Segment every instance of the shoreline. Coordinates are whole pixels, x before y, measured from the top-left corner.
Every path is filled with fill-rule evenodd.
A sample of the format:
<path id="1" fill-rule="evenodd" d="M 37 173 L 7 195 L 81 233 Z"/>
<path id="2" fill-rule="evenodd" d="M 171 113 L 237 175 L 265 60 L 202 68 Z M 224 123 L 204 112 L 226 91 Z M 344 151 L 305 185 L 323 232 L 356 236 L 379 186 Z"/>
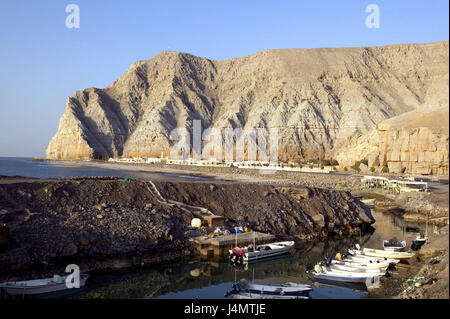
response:
<path id="1" fill-rule="evenodd" d="M 447 224 L 449 219 L 449 180 L 443 177 L 444 183 L 430 183 L 431 192 L 426 194 L 420 193 L 404 193 L 393 197 L 385 192 L 376 190 L 364 190 L 359 187 L 361 174 L 355 174 L 342 172 L 322 173 L 278 171 L 272 174 L 261 174 L 258 169 L 244 169 L 223 167 L 165 164 L 157 163 L 153 164 L 143 163 L 112 163 L 103 161 L 45 160 L 51 163 L 69 163 L 77 165 L 85 165 L 115 170 L 126 170 L 157 173 L 164 173 L 176 175 L 186 175 L 208 179 L 194 182 L 201 182 L 250 183 L 273 185 L 304 186 L 333 189 L 339 184 L 346 185 L 345 189 L 355 195 L 363 194 L 370 198 L 377 198 L 376 206 L 382 210 L 390 210 L 395 214 L 411 222 L 425 222 L 429 213 L 429 222 L 438 226 L 443 226 Z"/>

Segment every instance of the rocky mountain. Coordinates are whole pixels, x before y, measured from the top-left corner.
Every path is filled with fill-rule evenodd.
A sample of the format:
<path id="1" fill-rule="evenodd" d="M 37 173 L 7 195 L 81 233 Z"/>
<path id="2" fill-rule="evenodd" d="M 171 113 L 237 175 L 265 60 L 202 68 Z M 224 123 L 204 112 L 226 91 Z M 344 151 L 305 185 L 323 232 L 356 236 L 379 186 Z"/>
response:
<path id="1" fill-rule="evenodd" d="M 305 160 L 321 158 L 331 159 L 347 137 L 368 132 L 386 119 L 417 109 L 448 107 L 449 81 L 449 62 L 448 41 L 423 44 L 409 44 L 378 47 L 267 50 L 248 56 L 221 61 L 214 61 L 184 53 L 164 52 L 149 60 L 135 62 L 120 78 L 104 89 L 90 88 L 77 92 L 67 100 L 66 110 L 61 119 L 58 130 L 48 146 L 46 157 L 52 159 L 104 159 L 112 157 L 148 157 L 168 153 L 173 142 L 169 139 L 171 130 L 178 127 L 192 129 L 193 120 L 201 120 L 203 129 L 210 127 L 223 128 L 278 128 L 280 160 Z"/>

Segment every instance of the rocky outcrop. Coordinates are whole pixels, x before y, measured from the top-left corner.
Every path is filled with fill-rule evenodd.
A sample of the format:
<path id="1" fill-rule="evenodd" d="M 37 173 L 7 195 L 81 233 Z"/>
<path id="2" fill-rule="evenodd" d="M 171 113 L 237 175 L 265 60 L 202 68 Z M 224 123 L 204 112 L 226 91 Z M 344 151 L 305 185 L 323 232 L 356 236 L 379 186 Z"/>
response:
<path id="1" fill-rule="evenodd" d="M 105 89 L 90 88 L 76 93 L 67 100 L 66 110 L 60 121 L 59 129 L 48 146 L 46 157 L 52 159 L 105 159 L 110 157 L 159 156 L 163 151 L 167 156 L 173 142 L 168 139 L 173 128 L 187 128 L 192 132 L 193 120 L 202 120 L 202 128 L 278 128 L 279 159 L 284 160 L 331 158 L 338 144 L 355 133 L 365 133 L 382 121 L 416 108 L 448 106 L 448 42 L 413 44 L 366 48 L 293 49 L 262 51 L 254 55 L 222 61 L 215 61 L 175 52 L 164 52 L 149 60 L 134 63 L 126 73 Z"/>
<path id="2" fill-rule="evenodd" d="M 449 110 L 447 106 L 443 108 L 418 110 L 412 111 L 382 122 L 378 124 L 377 128 L 365 134 L 357 134 L 347 139 L 339 148 L 335 156 L 341 167 L 354 165 L 355 161 L 368 160 L 368 167 L 373 168 L 377 171 L 384 171 L 387 167 L 391 173 L 449 175 Z"/>
<path id="3" fill-rule="evenodd" d="M 375 221 L 370 212 L 369 208 L 360 202 L 353 199 L 350 193 L 338 191 L 306 187 L 276 187 L 267 185 L 243 184 L 231 184 L 217 185 L 212 192 L 209 184 L 201 183 L 177 183 L 155 182 L 160 192 L 165 198 L 208 208 L 213 214 L 225 217 L 230 227 L 237 226 L 246 226 L 250 229 L 266 232 L 285 237 L 295 237 L 302 240 L 312 240 L 324 238 L 331 235 L 348 235 L 359 231 Z"/>
<path id="4" fill-rule="evenodd" d="M 0 270 L 25 268 L 35 265 L 45 265 L 77 260 L 81 258 L 92 258 L 98 261 L 107 258 L 133 256 L 148 254 L 155 256 L 172 254 L 177 251 L 181 257 L 189 246 L 184 240 L 184 232 L 192 217 L 185 211 L 182 215 L 179 210 L 159 203 L 149 192 L 145 182 L 128 182 L 115 178 L 81 178 L 77 179 L 27 183 L 29 182 L 0 184 L 0 206 L 8 213 L 0 216 L 0 223 L 7 223 L 10 228 L 10 249 L 0 256 Z"/>

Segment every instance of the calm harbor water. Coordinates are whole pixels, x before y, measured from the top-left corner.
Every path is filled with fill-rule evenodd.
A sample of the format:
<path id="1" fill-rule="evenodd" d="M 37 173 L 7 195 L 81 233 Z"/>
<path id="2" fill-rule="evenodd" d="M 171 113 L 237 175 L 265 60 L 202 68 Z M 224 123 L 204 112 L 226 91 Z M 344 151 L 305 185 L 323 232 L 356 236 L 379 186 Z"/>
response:
<path id="1" fill-rule="evenodd" d="M 210 180 L 207 178 L 193 176 L 181 175 L 166 173 L 160 173 L 129 170 L 124 170 L 112 169 L 72 163 L 68 162 L 53 163 L 47 162 L 29 161 L 29 158 L 0 157 L 0 175 L 11 176 L 21 176 L 39 178 L 60 178 L 78 176 L 114 176 L 124 178 L 134 178 L 147 179 L 155 181 L 195 181 Z"/>
<path id="2" fill-rule="evenodd" d="M 362 246 L 382 249 L 382 239 L 389 239 L 394 236 L 401 240 L 405 239 L 410 243 L 412 239 L 425 229 L 425 224 L 407 222 L 395 216 L 373 211 L 376 222 L 373 226 L 376 230 L 370 234 L 319 242 L 298 244 L 289 254 L 270 260 L 260 261 L 239 268 L 233 267 L 226 261 L 210 261 L 192 260 L 188 262 L 176 263 L 137 269 L 131 271 L 92 275 L 86 287 L 66 297 L 75 298 L 191 298 L 199 299 L 224 298 L 224 293 L 231 288 L 232 283 L 242 278 L 269 283 L 291 282 L 311 284 L 315 286 L 310 296 L 314 298 L 362 298 L 368 293 L 359 287 L 343 287 L 313 282 L 307 271 L 326 256 L 333 257 L 337 252 L 344 253 L 358 243 L 362 243 Z M 0 158 L 0 175 L 12 176 L 16 175 L 43 178 L 79 176 L 110 176 L 144 178 L 155 180 L 192 180 L 191 176 L 108 169 L 64 163 L 31 162 L 26 158 Z"/>

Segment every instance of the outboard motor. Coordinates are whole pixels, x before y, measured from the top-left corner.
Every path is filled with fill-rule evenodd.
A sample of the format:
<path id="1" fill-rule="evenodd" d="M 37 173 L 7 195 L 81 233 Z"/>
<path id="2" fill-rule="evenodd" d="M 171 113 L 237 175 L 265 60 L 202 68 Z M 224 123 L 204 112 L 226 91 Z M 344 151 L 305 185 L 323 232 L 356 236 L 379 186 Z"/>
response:
<path id="1" fill-rule="evenodd" d="M 315 265 L 314 269 L 316 273 L 321 273 L 322 272 L 322 268 L 318 265 Z"/>
<path id="2" fill-rule="evenodd" d="M 240 291 L 239 285 L 235 283 L 232 286 L 232 290 L 227 291 L 224 295 L 226 297 L 230 296 L 231 295 L 238 294 Z"/>
<path id="3" fill-rule="evenodd" d="M 240 290 L 245 289 L 243 290 L 248 289 L 249 285 L 248 284 L 248 280 L 244 278 L 243 278 L 239 281 L 238 285 L 238 289 Z"/>

